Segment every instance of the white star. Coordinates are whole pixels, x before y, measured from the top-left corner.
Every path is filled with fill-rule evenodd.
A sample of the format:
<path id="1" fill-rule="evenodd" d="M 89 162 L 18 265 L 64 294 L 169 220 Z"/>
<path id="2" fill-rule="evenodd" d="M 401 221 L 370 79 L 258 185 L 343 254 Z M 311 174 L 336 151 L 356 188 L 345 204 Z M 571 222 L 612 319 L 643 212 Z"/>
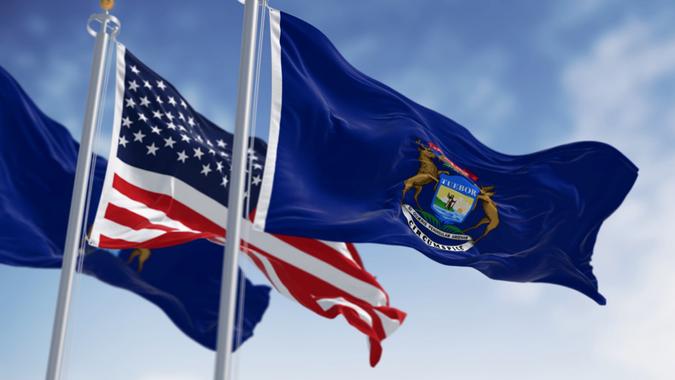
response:
<path id="1" fill-rule="evenodd" d="M 126 107 L 133 108 L 136 104 L 133 99 L 134 98 L 129 98 L 125 99 L 126 103 Z"/>
<path id="2" fill-rule="evenodd" d="M 213 145 L 210 140 L 207 139 L 206 141 L 207 145 L 210 145 L 208 146 L 213 147 Z"/>
<path id="3" fill-rule="evenodd" d="M 174 106 L 178 103 L 176 102 L 174 97 L 169 96 L 168 99 L 169 104 L 172 104 L 170 105 Z"/>
<path id="4" fill-rule="evenodd" d="M 183 108 L 187 108 L 187 105 L 183 99 L 180 100 L 180 104 Z"/>
<path id="5" fill-rule="evenodd" d="M 143 114 L 142 113 L 138 113 L 139 120 L 145 122 L 149 121 L 148 120 L 147 117 Z"/>
<path id="6" fill-rule="evenodd" d="M 125 127 L 130 127 L 132 125 L 132 121 L 128 118 L 130 117 L 124 117 L 122 120 L 122 125 Z"/>
<path id="7" fill-rule="evenodd" d="M 134 136 L 134 141 L 137 141 L 142 142 L 142 141 L 145 136 L 142 132 L 142 131 L 139 130 L 138 132 L 133 134 Z"/>
<path id="8" fill-rule="evenodd" d="M 202 169 L 200 173 L 206 176 L 212 171 L 210 167 L 210 164 L 206 164 L 208 165 L 202 165 Z"/>
<path id="9" fill-rule="evenodd" d="M 156 156 L 156 151 L 160 148 L 155 146 L 155 143 L 150 144 L 152 145 L 146 146 L 146 147 L 148 150 L 146 154 L 146 155 L 150 155 L 151 154 L 155 156 Z"/>
<path id="10" fill-rule="evenodd" d="M 192 127 L 193 127 L 197 124 L 193 121 L 195 120 L 191 117 L 189 117 L 188 120 L 188 124 Z"/>
<path id="11" fill-rule="evenodd" d="M 185 133 L 186 129 L 184 126 L 180 125 L 178 125 L 179 130 L 184 131 Z"/>
<path id="12" fill-rule="evenodd" d="M 168 147 L 173 148 L 173 145 L 177 142 L 173 140 L 172 137 L 167 138 L 164 139 L 165 143 L 165 147 Z"/>
<path id="13" fill-rule="evenodd" d="M 152 90 L 152 86 L 149 81 L 145 80 L 147 81 L 143 81 L 143 85 L 144 87 L 149 89 Z"/>
<path id="14" fill-rule="evenodd" d="M 253 161 L 257 161 L 258 159 L 257 155 L 254 154 L 256 153 L 249 153 L 249 158 Z"/>
<path id="15" fill-rule="evenodd" d="M 227 147 L 226 146 L 226 144 L 222 139 L 218 139 L 220 140 L 217 140 L 217 143 L 218 147 L 223 148 Z"/>
<path id="16" fill-rule="evenodd" d="M 175 130 L 176 129 L 176 125 L 174 123 L 170 122 L 167 125 L 168 128 L 172 130 Z"/>
<path id="17" fill-rule="evenodd" d="M 128 139 L 127 141 L 124 135 L 120 136 L 119 141 L 119 145 L 123 145 L 121 146 L 126 147 L 127 142 L 128 144 Z"/>
<path id="18" fill-rule="evenodd" d="M 221 156 L 226 158 L 230 156 L 225 152 L 222 151 L 218 153 L 221 155 Z"/>
<path id="19" fill-rule="evenodd" d="M 134 91 L 136 92 L 139 87 L 139 86 L 135 80 L 128 82 L 128 86 L 130 91 Z"/>
<path id="20" fill-rule="evenodd" d="M 254 169 L 262 169 L 263 167 L 263 165 L 256 163 L 254 163 L 253 166 Z"/>
<path id="21" fill-rule="evenodd" d="M 174 117 L 172 113 L 171 112 L 167 112 L 166 114 L 165 112 L 165 116 L 171 121 L 175 118 Z"/>
<path id="22" fill-rule="evenodd" d="M 151 128 L 151 132 L 159 135 L 160 133 L 160 129 L 156 126 L 152 126 Z"/>
<path id="23" fill-rule="evenodd" d="M 221 178 L 223 179 L 222 180 L 221 185 L 224 187 L 226 187 L 229 181 L 227 177 L 225 176 Z"/>
<path id="24" fill-rule="evenodd" d="M 159 80 L 161 81 L 156 81 L 157 85 L 157 87 L 161 89 L 162 90 L 163 90 L 167 87 L 166 86 L 163 81 Z"/>
<path id="25" fill-rule="evenodd" d="M 260 176 L 258 175 L 254 177 L 253 178 L 252 183 L 255 187 L 256 186 L 260 184 L 262 180 Z"/>
<path id="26" fill-rule="evenodd" d="M 186 121 L 184 116 L 182 112 L 178 112 L 179 118 L 181 120 L 185 122 Z"/>
<path id="27" fill-rule="evenodd" d="M 146 96 L 145 96 L 141 98 L 140 99 L 141 103 L 140 104 L 141 106 L 148 107 L 150 104 L 150 102 Z"/>
<path id="28" fill-rule="evenodd" d="M 216 163 L 217 167 L 217 169 L 216 169 L 218 172 L 222 173 L 223 167 L 223 165 L 221 161 L 217 161 Z"/>
<path id="29" fill-rule="evenodd" d="M 130 66 L 132 72 L 135 74 L 139 74 L 140 71 L 138 70 L 137 66 L 133 65 Z"/>
<path id="30" fill-rule="evenodd" d="M 184 134 L 181 134 L 181 140 L 190 143 L 188 142 L 192 139 L 191 138 Z"/>
<path id="31" fill-rule="evenodd" d="M 214 155 L 215 155 L 215 151 L 212 149 L 210 149 L 208 150 L 209 154 Z"/>
<path id="32" fill-rule="evenodd" d="M 203 155 L 204 154 L 199 147 L 194 149 L 194 157 L 196 157 L 200 160 Z"/>
<path id="33" fill-rule="evenodd" d="M 162 113 L 156 110 L 157 111 L 153 111 L 153 117 L 158 119 L 161 120 L 162 118 Z"/>
<path id="34" fill-rule="evenodd" d="M 177 160 L 183 163 L 186 161 L 188 157 L 184 150 L 183 151 L 178 153 L 178 157 Z"/>
<path id="35" fill-rule="evenodd" d="M 197 135 L 196 140 L 201 143 L 203 143 L 203 140 L 201 136 L 199 135 Z"/>
<path id="36" fill-rule="evenodd" d="M 161 105 L 162 103 L 163 105 L 163 101 L 162 101 L 160 96 L 157 96 L 156 98 L 156 102 Z"/>

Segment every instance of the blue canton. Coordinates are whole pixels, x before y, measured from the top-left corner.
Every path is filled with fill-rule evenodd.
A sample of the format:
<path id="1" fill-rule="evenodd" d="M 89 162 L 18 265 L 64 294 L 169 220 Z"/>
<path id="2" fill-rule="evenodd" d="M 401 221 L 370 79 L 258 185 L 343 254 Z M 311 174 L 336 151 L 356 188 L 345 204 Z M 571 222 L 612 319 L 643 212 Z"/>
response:
<path id="1" fill-rule="evenodd" d="M 175 177 L 226 206 L 229 187 L 233 135 L 225 131 L 194 110 L 173 85 L 151 70 L 126 49 L 125 58 L 124 96 L 117 156 L 122 161 L 135 167 Z M 262 179 L 266 148 L 266 143 L 257 137 L 250 145 L 248 150 L 247 179 L 248 187 L 245 193 L 246 215 L 250 213 L 256 204 Z"/>

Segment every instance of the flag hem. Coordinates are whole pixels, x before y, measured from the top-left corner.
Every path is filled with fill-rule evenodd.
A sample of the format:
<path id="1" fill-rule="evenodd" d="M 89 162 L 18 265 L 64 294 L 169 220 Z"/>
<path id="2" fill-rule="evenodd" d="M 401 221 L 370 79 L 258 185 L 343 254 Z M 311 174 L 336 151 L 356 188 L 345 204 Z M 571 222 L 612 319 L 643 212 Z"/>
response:
<path id="1" fill-rule="evenodd" d="M 110 142 L 109 157 L 117 157 L 118 143 L 116 136 L 119 136 L 122 119 L 123 104 L 125 75 L 125 64 L 126 46 L 117 41 L 116 50 L 116 86 L 113 121 L 113 125 Z M 108 161 L 101 194 L 95 218 L 90 230 L 88 240 L 88 244 L 95 247 L 99 247 L 100 234 L 94 226 L 106 217 L 104 215 L 110 198 L 110 194 L 114 177 L 113 162 Z"/>
<path id="2" fill-rule="evenodd" d="M 280 25 L 280 11 L 271 7 L 269 12 L 270 24 L 271 73 L 271 100 L 270 123 L 268 135 L 268 145 L 266 155 L 263 177 L 254 219 L 253 228 L 259 231 L 264 231 L 267 216 L 272 194 L 277 154 L 277 150 L 281 118 L 282 100 L 282 77 L 280 36 L 281 32 Z"/>

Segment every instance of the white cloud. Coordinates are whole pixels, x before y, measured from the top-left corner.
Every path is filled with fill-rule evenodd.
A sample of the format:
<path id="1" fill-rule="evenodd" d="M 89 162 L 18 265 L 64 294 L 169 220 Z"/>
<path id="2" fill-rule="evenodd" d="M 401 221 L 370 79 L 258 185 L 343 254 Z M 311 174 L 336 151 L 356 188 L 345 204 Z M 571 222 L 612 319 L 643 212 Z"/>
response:
<path id="1" fill-rule="evenodd" d="M 540 298 L 545 295 L 543 286 L 534 286 L 531 284 L 508 282 L 504 281 L 499 284 L 500 286 L 495 288 L 498 297 L 505 302 L 511 304 L 530 305 L 535 304 L 542 299 Z"/>
<path id="2" fill-rule="evenodd" d="M 504 81 L 511 63 L 509 53 L 497 47 L 489 47 L 479 50 L 450 39 L 440 29 L 430 28 L 420 39 L 416 47 L 409 51 L 401 63 L 394 66 L 382 80 L 397 90 L 419 103 L 443 114 L 448 115 L 461 124 L 469 126 L 478 137 L 487 143 L 500 131 L 506 128 L 516 109 L 516 98 Z"/>
<path id="3" fill-rule="evenodd" d="M 675 89 L 675 33 L 663 35 L 657 24 L 630 20 L 604 35 L 593 44 L 588 54 L 572 63 L 564 73 L 563 81 L 576 127 L 572 139 L 595 139 L 609 142 L 628 155 L 641 168 L 638 182 L 625 203 L 602 229 L 596 250 L 598 275 L 609 291 L 609 306 L 597 325 L 594 353 L 620 367 L 638 374 L 640 378 L 669 379 L 675 374 L 675 329 L 673 325 L 675 318 L 675 257 L 673 250 L 675 222 L 672 218 L 675 213 L 675 180 L 672 176 L 672 169 L 675 165 L 675 152 L 672 148 L 675 128 L 675 118 L 672 106 Z"/>
<path id="4" fill-rule="evenodd" d="M 594 46 L 590 55 L 573 64 L 566 73 L 564 83 L 571 95 L 573 110 L 577 118 L 577 137 L 586 138 L 597 136 L 605 137 L 610 132 L 609 136 L 620 143 L 630 142 L 626 147 L 633 155 L 651 155 L 654 148 L 665 148 L 662 144 L 666 142 L 658 135 L 673 127 L 664 124 L 672 113 L 672 101 L 664 103 L 659 90 L 661 86 L 674 85 L 675 71 L 675 36 L 665 38 L 655 35 L 656 31 L 647 24 L 635 21 L 630 21 L 624 26 L 602 37 Z"/>

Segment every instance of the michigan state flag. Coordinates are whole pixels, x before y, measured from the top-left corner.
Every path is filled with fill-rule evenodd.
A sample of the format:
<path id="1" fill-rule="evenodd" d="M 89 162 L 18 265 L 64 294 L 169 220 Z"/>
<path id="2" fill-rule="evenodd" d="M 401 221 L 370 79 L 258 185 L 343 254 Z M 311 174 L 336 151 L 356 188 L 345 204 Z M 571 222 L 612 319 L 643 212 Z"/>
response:
<path id="1" fill-rule="evenodd" d="M 553 283 L 576 289 L 603 305 L 606 301 L 599 293 L 591 262 L 594 243 L 602 222 L 621 204 L 637 177 L 637 167 L 612 146 L 597 142 L 578 142 L 522 156 L 501 154 L 482 144 L 465 128 L 448 118 L 415 103 L 383 84 L 359 72 L 347 62 L 321 32 L 298 18 L 273 10 L 271 16 L 272 78 L 272 104 L 269 143 L 261 193 L 255 221 L 257 227 L 268 232 L 340 241 L 385 243 L 413 247 L 434 260 L 447 265 L 474 267 L 491 278 L 512 281 Z"/>

